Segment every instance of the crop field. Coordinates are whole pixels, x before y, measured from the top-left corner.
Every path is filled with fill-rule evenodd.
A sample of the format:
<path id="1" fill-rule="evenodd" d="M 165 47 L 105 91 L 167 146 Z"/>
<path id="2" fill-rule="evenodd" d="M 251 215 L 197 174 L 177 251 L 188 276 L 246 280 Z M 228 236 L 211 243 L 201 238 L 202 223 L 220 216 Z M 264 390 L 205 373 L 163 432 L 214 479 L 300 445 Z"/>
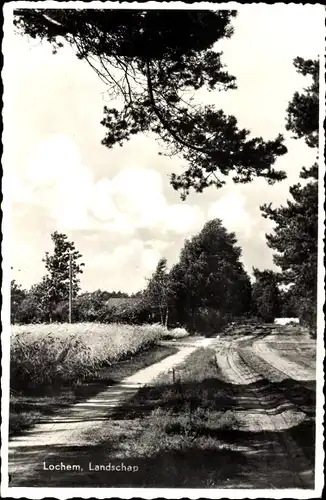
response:
<path id="1" fill-rule="evenodd" d="M 82 381 L 95 374 L 104 365 L 109 366 L 115 363 L 129 358 L 136 354 L 149 348 L 158 340 L 166 336 L 166 329 L 159 325 L 136 326 L 117 324 L 81 323 L 77 324 L 49 324 L 12 326 L 10 353 L 11 385 L 11 390 L 22 390 L 36 388 L 51 384 L 68 384 Z"/>

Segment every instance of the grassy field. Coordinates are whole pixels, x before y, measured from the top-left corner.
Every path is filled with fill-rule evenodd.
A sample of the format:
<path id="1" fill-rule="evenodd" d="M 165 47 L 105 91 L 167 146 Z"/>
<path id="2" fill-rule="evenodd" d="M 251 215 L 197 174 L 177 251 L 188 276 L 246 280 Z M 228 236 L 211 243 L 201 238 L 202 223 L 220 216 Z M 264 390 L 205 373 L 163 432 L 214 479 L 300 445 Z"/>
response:
<path id="1" fill-rule="evenodd" d="M 113 324 L 108 325 L 93 323 L 77 324 L 27 325 L 12 327 L 10 370 L 11 374 L 10 381 L 11 392 L 10 409 L 10 433 L 15 434 L 31 427 L 41 416 L 50 415 L 73 403 L 93 396 L 109 385 L 117 382 L 143 368 L 159 361 L 169 355 L 175 353 L 176 349 L 154 345 L 157 341 L 167 335 L 167 330 L 159 325 L 136 326 Z"/>

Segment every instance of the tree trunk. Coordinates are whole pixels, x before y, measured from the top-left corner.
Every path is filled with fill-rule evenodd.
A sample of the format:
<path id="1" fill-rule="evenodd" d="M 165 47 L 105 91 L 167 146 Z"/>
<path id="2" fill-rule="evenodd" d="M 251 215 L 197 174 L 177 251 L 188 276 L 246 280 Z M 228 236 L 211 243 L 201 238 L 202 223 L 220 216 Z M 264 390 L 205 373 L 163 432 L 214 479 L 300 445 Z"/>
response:
<path id="1" fill-rule="evenodd" d="M 192 328 L 194 331 L 195 327 L 195 320 L 196 308 L 192 308 L 191 317 L 192 315 Z"/>
<path id="2" fill-rule="evenodd" d="M 168 320 L 169 310 L 167 306 L 166 310 L 165 319 L 165 326 L 167 329 L 168 324 Z"/>

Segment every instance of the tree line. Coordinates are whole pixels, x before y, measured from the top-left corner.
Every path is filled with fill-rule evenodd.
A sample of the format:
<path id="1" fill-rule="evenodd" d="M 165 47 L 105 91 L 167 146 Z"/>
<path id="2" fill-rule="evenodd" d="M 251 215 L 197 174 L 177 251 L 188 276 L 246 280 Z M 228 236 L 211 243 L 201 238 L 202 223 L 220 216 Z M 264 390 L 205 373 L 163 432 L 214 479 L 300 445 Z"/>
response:
<path id="1" fill-rule="evenodd" d="M 201 316 L 212 316 L 211 320 L 220 321 L 228 315 L 239 316 L 249 313 L 251 305 L 251 287 L 250 280 L 240 260 L 241 250 L 237 243 L 235 234 L 227 232 L 220 220 L 216 219 L 206 223 L 200 234 L 186 241 L 178 262 L 168 271 L 165 257 L 159 261 L 156 269 L 145 288 L 132 296 L 122 292 L 99 291 L 80 293 L 80 282 L 79 277 L 83 270 L 84 263 L 80 261 L 82 256 L 65 234 L 54 232 L 51 236 L 54 246 L 53 254 L 46 252 L 44 262 L 47 273 L 38 284 L 32 286 L 29 291 L 24 290 L 14 280 L 11 284 L 12 304 L 11 315 L 12 321 L 21 323 L 38 322 L 67 321 L 69 302 L 69 259 L 71 263 L 73 306 L 73 321 L 98 321 L 155 322 L 159 321 L 163 324 L 182 324 L 193 328 L 197 327 Z M 110 298 L 121 299 L 115 308 L 110 305 Z"/>

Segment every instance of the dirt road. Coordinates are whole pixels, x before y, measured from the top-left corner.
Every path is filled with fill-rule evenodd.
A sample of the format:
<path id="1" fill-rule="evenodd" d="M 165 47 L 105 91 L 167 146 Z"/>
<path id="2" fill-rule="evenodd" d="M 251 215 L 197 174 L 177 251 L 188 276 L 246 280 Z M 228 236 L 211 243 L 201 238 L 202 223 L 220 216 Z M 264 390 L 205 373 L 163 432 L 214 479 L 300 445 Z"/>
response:
<path id="1" fill-rule="evenodd" d="M 263 340 L 256 341 L 249 338 L 241 338 L 229 340 L 222 340 L 216 351 L 216 360 L 224 380 L 234 386 L 235 400 L 247 408 L 236 411 L 237 428 L 242 431 L 273 433 L 276 438 L 268 444 L 270 449 L 268 455 L 274 456 L 280 471 L 284 476 L 284 483 L 296 488 L 313 488 L 314 482 L 314 460 L 311 451 L 307 452 L 304 446 L 293 437 L 291 429 L 314 420 L 314 401 L 311 397 L 311 389 L 314 389 L 315 379 L 315 370 L 309 367 L 300 365 L 300 356 L 298 364 L 286 357 L 286 350 L 278 349 L 274 338 L 267 337 Z M 309 385 L 309 395 L 303 389 Z M 237 386 L 241 386 L 242 393 L 236 390 Z M 310 443 L 312 450 L 314 443 Z M 291 349 L 288 344 L 287 350 Z M 275 346 L 271 347 L 270 342 Z"/>
<path id="2" fill-rule="evenodd" d="M 301 425 L 313 425 L 315 409 L 314 393 L 315 377 L 315 366 L 313 362 L 309 366 L 309 356 L 305 356 L 305 352 L 313 353 L 314 343 L 305 337 L 296 338 L 273 333 L 265 336 L 243 335 L 217 338 L 188 338 L 173 343 L 180 351 L 124 380 L 121 384 L 110 387 L 92 399 L 74 406 L 55 419 L 41 423 L 34 429 L 23 436 L 11 440 L 9 450 L 9 472 L 11 476 L 11 486 L 45 486 L 43 464 L 54 457 L 63 462 L 71 457 L 72 446 L 76 455 L 104 440 L 103 435 L 108 435 L 108 426 L 113 424 L 110 420 L 110 412 L 121 405 L 123 401 L 133 396 L 139 388 L 152 383 L 156 376 L 183 362 L 195 350 L 203 346 L 214 349 L 221 379 L 228 383 L 234 393 L 237 432 L 246 431 L 266 436 L 264 446 L 272 460 L 271 464 L 280 476 L 277 483 L 291 488 L 314 488 L 314 444 L 310 442 L 308 448 L 304 439 L 293 431 Z M 115 422 L 116 426 L 113 431 L 118 435 L 122 425 L 130 425 L 126 422 Z M 267 476 L 266 487 L 274 487 L 269 485 Z M 47 482 L 51 478 L 47 475 Z"/>

